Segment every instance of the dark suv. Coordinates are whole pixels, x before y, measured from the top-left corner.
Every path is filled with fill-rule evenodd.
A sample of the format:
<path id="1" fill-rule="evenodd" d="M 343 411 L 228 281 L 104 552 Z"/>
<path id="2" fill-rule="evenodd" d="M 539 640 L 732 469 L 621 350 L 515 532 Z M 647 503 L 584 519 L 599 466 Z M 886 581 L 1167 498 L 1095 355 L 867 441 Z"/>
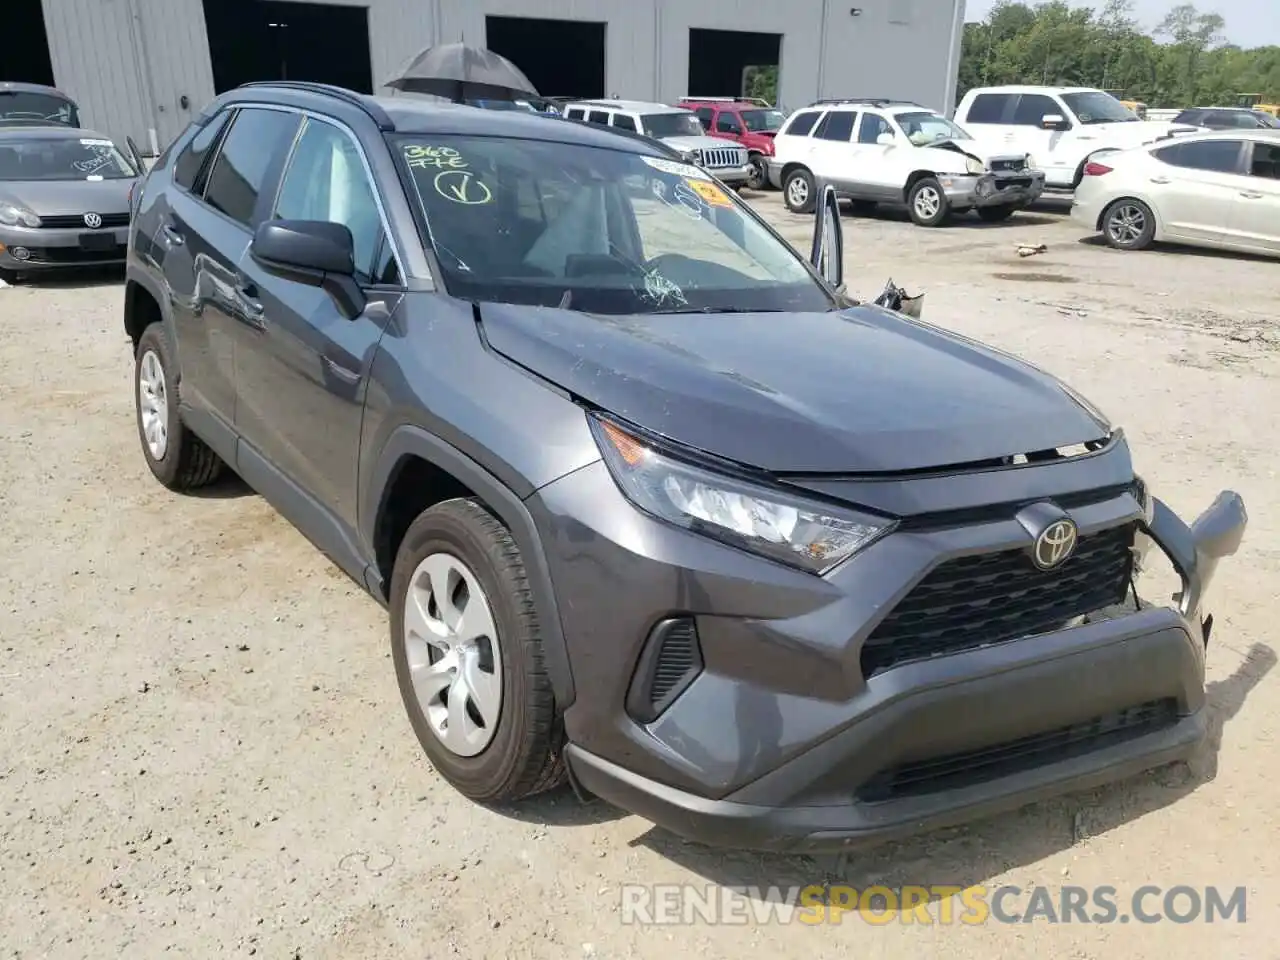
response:
<path id="1" fill-rule="evenodd" d="M 1280 128 L 1280 120 L 1264 111 L 1247 108 L 1215 107 L 1211 108 L 1190 108 L 1182 111 L 1174 118 L 1173 123 L 1186 124 L 1213 129 L 1273 129 Z"/>
<path id="2" fill-rule="evenodd" d="M 811 263 L 715 180 L 643 138 L 592 125 L 281 82 L 221 94 L 159 160 L 136 195 L 123 319 L 136 356 L 137 423 L 145 460 L 158 481 L 178 491 L 208 484 L 228 465 L 389 609 L 391 651 L 408 718 L 436 769 L 471 799 L 511 801 L 570 778 L 589 791 L 701 841 L 765 848 L 833 849 L 967 818 L 1190 755 L 1205 734 L 1204 662 L 1211 623 L 1200 602 L 1219 558 L 1235 552 L 1247 521 L 1238 495 L 1225 493 L 1189 528 L 1135 477 L 1125 436 L 1071 389 L 1024 362 L 896 312 L 851 302 L 839 290 L 842 243 L 833 190 L 823 192 Z M 1138 605 L 1143 558 L 1154 541 L 1183 574 L 1173 606 Z"/>

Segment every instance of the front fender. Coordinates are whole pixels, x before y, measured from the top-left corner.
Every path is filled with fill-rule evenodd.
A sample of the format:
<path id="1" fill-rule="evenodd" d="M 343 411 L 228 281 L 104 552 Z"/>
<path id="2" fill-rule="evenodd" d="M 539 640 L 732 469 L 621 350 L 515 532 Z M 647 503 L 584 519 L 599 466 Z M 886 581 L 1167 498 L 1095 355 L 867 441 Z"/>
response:
<path id="1" fill-rule="evenodd" d="M 1183 587 L 1178 599 L 1179 611 L 1187 618 L 1200 617 L 1202 602 L 1216 572 L 1218 562 L 1225 557 L 1234 555 L 1242 541 L 1248 519 L 1243 499 L 1234 491 L 1222 491 L 1205 511 L 1188 527 L 1162 500 L 1152 497 L 1151 514 L 1147 526 L 1149 533 L 1169 557 L 1181 578 Z"/>

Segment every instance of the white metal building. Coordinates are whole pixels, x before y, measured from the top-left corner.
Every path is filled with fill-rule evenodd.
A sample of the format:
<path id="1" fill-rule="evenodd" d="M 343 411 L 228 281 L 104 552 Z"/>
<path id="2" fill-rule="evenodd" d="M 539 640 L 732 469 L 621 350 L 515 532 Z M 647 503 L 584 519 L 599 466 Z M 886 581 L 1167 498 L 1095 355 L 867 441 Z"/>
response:
<path id="1" fill-rule="evenodd" d="M 601 25 L 604 89 L 597 91 L 542 89 L 546 95 L 604 95 L 672 102 L 684 94 L 707 95 L 724 91 L 690 90 L 691 31 L 720 30 L 777 35 L 778 102 L 793 109 L 820 97 L 884 96 L 913 100 L 945 111 L 954 104 L 965 0 L 668 0 L 328 0 L 331 5 L 366 7 L 371 86 L 378 90 L 410 56 L 433 43 L 459 40 L 485 46 L 487 26 L 495 16 L 593 22 Z M 247 0 L 41 0 L 54 82 L 78 100 L 86 123 L 115 137 L 132 136 L 142 148 L 166 144 L 217 91 L 205 14 L 209 4 L 243 4 Z M 520 58 L 500 49 L 531 74 Z M 364 44 L 364 36 L 350 36 L 349 43 Z"/>

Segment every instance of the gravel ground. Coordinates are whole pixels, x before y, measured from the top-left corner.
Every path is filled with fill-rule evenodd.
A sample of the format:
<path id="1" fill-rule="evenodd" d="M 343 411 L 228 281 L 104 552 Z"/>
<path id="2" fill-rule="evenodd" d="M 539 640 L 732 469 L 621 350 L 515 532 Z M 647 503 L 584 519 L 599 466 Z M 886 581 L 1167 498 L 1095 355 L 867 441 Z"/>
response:
<path id="1" fill-rule="evenodd" d="M 1277 681 L 1272 628 L 1279 563 L 1274 425 L 1280 414 L 1280 263 L 1186 251 L 1121 254 L 1080 241 L 1080 233 L 1052 206 L 995 227 L 969 221 L 945 230 L 914 229 L 900 213 L 846 221 L 850 288 L 871 297 L 889 277 L 926 296 L 925 317 L 1023 355 L 1072 383 L 1128 428 L 1140 470 L 1175 509 L 1192 516 L 1224 485 L 1242 492 L 1253 516 L 1243 552 L 1221 571 L 1209 665 L 1213 742 L 1197 762 L 839 861 L 723 853 L 680 842 L 636 818 L 562 792 L 507 811 L 469 805 L 438 779 L 421 756 L 399 704 L 382 613 L 258 498 L 232 481 L 193 498 L 169 495 L 148 476 L 135 434 L 129 350 L 121 329 L 122 288 L 115 277 L 0 290 L 0 499 L 11 545 L 0 563 L 7 587 L 0 610 L 0 956 L 44 958 L 252 955 L 269 958 L 770 956 L 780 958 L 1051 955 L 1064 958 L 1277 957 Z M 837 925 L 747 924 L 644 927 L 621 922 L 622 883 L 809 884 L 836 877 L 852 884 L 1114 885 L 1122 900 L 1141 884 L 1247 887 L 1248 923 L 873 925 L 852 917 Z M 807 250 L 811 219 L 786 214 L 774 193 L 753 199 L 801 250 Z M 1021 260 L 1016 242 L 1046 243 L 1047 253 Z"/>

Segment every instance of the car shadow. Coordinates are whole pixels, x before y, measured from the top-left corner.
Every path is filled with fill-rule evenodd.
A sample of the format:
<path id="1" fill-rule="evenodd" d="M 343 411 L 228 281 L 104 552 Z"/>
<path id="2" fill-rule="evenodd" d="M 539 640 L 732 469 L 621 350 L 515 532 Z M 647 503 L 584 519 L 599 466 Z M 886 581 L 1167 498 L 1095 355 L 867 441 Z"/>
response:
<path id="1" fill-rule="evenodd" d="M 1062 218 L 1033 212 L 1028 209 L 1019 211 L 1006 220 L 994 223 L 984 222 L 973 212 L 956 215 L 949 219 L 942 229 L 978 229 L 983 230 L 1052 225 L 1060 222 Z M 870 211 L 855 211 L 851 203 L 843 202 L 841 206 L 841 216 L 845 222 L 861 220 L 900 223 L 912 223 L 906 207 L 881 205 Z"/>
<path id="2" fill-rule="evenodd" d="M 183 495 L 194 499 L 221 500 L 237 499 L 257 494 L 241 477 L 228 467 L 224 467 L 223 474 L 214 482 L 206 486 L 187 491 Z"/>
<path id="3" fill-rule="evenodd" d="M 1055 854 L 1088 837 L 1101 835 L 1180 800 L 1215 778 L 1225 725 L 1237 715 L 1250 693 L 1278 662 L 1272 648 L 1256 643 L 1231 677 L 1207 685 L 1208 735 L 1201 751 L 1191 762 L 1169 765 L 1092 790 L 1050 799 L 1002 816 L 942 830 L 848 854 L 828 856 L 794 856 L 715 849 L 684 840 L 656 826 L 633 841 L 673 861 L 709 881 L 733 888 L 801 887 L 812 884 L 848 884 L 860 889 L 873 885 L 898 890 L 905 886 L 966 888 Z"/>
<path id="4" fill-rule="evenodd" d="M 1275 262 L 1276 257 L 1248 252 L 1199 247 L 1166 242 L 1157 242 L 1140 253 L 1191 256 L 1205 259 L 1265 263 Z M 1078 242 L 1084 245 L 1096 247 L 1108 247 L 1105 238 L 1098 234 L 1082 237 Z M 1127 253 L 1132 251 L 1114 251 L 1118 253 Z"/>

